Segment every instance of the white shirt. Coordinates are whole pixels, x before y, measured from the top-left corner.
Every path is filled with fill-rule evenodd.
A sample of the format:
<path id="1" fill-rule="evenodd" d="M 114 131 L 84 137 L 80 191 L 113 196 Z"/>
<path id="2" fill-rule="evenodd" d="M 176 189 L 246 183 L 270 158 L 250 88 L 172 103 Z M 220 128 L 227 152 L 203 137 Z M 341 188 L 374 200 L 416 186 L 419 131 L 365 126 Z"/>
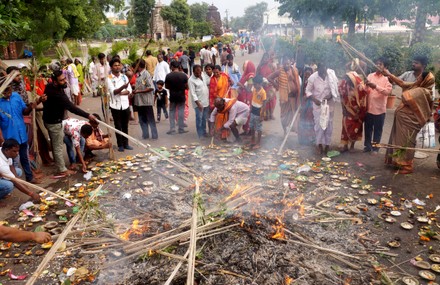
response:
<path id="1" fill-rule="evenodd" d="M 111 70 L 109 64 L 107 63 L 104 64 L 106 65 L 103 65 L 99 62 L 95 64 L 93 74 L 93 78 L 91 78 L 95 81 L 99 81 L 99 79 L 106 78 L 108 74 L 106 74 L 106 70 L 108 72 Z"/>
<path id="2" fill-rule="evenodd" d="M 213 63 L 212 62 L 212 55 L 210 50 L 206 49 L 205 48 L 203 52 L 201 52 L 201 56 L 204 61 L 205 66 L 207 64 Z"/>
<path id="3" fill-rule="evenodd" d="M 168 63 L 164 61 L 163 61 L 159 63 L 158 63 L 155 68 L 153 77 L 153 81 L 157 81 L 161 80 L 165 82 L 166 75 L 170 73 L 170 69 Z"/>
<path id="4" fill-rule="evenodd" d="M 13 166 L 13 162 L 11 158 L 6 158 L 2 151 L 2 149 L 0 146 L 0 173 L 3 178 L 16 178 L 14 174 L 11 172 L 10 167 L 12 164 Z"/>
<path id="5" fill-rule="evenodd" d="M 91 74 L 92 75 L 94 71 L 95 67 L 95 63 L 92 61 L 91 63 L 90 61 L 89 68 L 89 74 Z"/>
<path id="6" fill-rule="evenodd" d="M 189 95 L 191 96 L 193 107 L 196 108 L 198 107 L 196 103 L 196 101 L 200 101 L 200 102 L 204 108 L 209 106 L 209 90 L 205 82 L 202 78 L 195 77 L 193 74 L 190 78 L 188 83 L 189 87 Z"/>
<path id="7" fill-rule="evenodd" d="M 114 91 L 119 88 L 125 84 L 129 82 L 129 81 L 126 75 L 120 73 L 118 78 L 112 73 L 107 77 L 108 91 L 109 89 L 110 98 L 110 102 L 109 104 L 110 108 L 118 110 L 124 110 L 128 108 L 129 108 L 129 102 L 128 95 L 122 95 L 118 94 L 116 95 L 115 96 Z M 132 93 L 132 89 L 130 84 L 128 84 L 127 88 L 123 90 L 122 91 L 122 92 L 127 90 L 130 93 Z"/>
<path id="8" fill-rule="evenodd" d="M 238 101 L 236 101 L 236 103 L 230 108 L 229 113 L 229 118 L 227 122 L 223 125 L 224 128 L 229 129 L 232 124 L 235 120 L 240 118 L 247 119 L 249 115 L 250 109 L 248 105 L 242 102 Z M 210 122 L 214 123 L 215 122 L 215 118 L 217 114 L 217 108 L 214 108 L 214 109 L 211 114 L 210 118 Z M 225 102 L 227 102 L 231 100 L 232 99 L 225 99 Z"/>
<path id="9" fill-rule="evenodd" d="M 211 50 L 212 56 L 218 57 L 218 52 L 216 48 L 214 47 L 212 47 Z"/>

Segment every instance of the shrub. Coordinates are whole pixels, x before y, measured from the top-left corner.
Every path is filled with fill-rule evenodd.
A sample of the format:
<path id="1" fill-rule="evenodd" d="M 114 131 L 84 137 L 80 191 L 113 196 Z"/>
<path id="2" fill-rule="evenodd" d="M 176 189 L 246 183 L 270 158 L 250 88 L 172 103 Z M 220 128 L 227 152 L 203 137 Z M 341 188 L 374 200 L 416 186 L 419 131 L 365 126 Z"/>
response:
<path id="1" fill-rule="evenodd" d="M 129 48 L 129 45 L 127 41 L 123 40 L 124 41 L 114 41 L 112 42 L 111 55 L 113 56 L 119 53 L 124 50 Z"/>

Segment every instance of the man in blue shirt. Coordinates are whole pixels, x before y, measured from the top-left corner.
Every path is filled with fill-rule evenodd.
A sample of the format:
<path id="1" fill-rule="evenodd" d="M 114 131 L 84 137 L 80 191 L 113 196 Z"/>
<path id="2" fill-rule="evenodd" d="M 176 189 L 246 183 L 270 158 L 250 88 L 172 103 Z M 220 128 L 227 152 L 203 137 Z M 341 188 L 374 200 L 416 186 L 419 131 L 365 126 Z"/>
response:
<path id="1" fill-rule="evenodd" d="M 39 97 L 37 102 L 32 103 L 27 107 L 21 96 L 17 92 L 13 92 L 11 87 L 7 87 L 3 93 L 3 97 L 0 100 L 0 145 L 7 139 L 15 139 L 19 144 L 19 154 L 20 162 L 26 175 L 26 181 L 33 183 L 40 183 L 33 176 L 29 160 L 28 147 L 28 138 L 24 121 L 23 115 L 28 115 L 32 110 L 40 101 L 44 101 L 44 97 Z"/>
<path id="2" fill-rule="evenodd" d="M 234 58 L 232 54 L 228 54 L 226 58 L 226 64 L 222 66 L 222 71 L 228 75 L 232 81 L 233 83 L 231 87 L 232 96 L 236 98 L 238 95 L 238 87 L 239 89 L 238 82 L 240 81 L 241 77 L 240 69 L 239 69 L 238 65 L 234 63 Z"/>

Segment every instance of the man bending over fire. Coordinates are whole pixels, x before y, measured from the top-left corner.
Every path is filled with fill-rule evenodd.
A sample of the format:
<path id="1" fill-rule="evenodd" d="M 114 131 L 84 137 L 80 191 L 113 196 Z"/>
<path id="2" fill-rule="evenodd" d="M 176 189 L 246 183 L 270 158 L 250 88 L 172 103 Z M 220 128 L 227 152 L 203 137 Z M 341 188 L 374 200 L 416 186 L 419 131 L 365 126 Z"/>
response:
<path id="1" fill-rule="evenodd" d="M 250 110 L 248 105 L 235 99 L 228 99 L 217 97 L 214 102 L 215 107 L 210 117 L 210 129 L 211 135 L 215 134 L 221 139 L 227 140 L 229 142 L 241 142 L 239 135 L 239 128 L 244 125 L 247 121 L 249 114 Z"/>

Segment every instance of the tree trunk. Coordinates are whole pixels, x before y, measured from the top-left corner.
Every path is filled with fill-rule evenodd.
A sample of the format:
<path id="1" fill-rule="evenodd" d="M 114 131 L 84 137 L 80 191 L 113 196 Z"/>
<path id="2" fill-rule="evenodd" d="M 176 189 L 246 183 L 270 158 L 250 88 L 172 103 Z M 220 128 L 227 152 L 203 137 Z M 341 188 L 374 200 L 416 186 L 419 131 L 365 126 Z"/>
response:
<path id="1" fill-rule="evenodd" d="M 353 11 L 348 17 L 347 21 L 349 30 L 348 31 L 348 36 L 350 37 L 354 36 L 355 32 L 356 22 L 356 12 Z"/>
<path id="2" fill-rule="evenodd" d="M 414 36 L 411 41 L 410 46 L 413 46 L 415 43 L 423 41 L 425 36 L 426 30 L 427 13 L 424 8 L 420 4 L 417 8 L 415 23 Z"/>

